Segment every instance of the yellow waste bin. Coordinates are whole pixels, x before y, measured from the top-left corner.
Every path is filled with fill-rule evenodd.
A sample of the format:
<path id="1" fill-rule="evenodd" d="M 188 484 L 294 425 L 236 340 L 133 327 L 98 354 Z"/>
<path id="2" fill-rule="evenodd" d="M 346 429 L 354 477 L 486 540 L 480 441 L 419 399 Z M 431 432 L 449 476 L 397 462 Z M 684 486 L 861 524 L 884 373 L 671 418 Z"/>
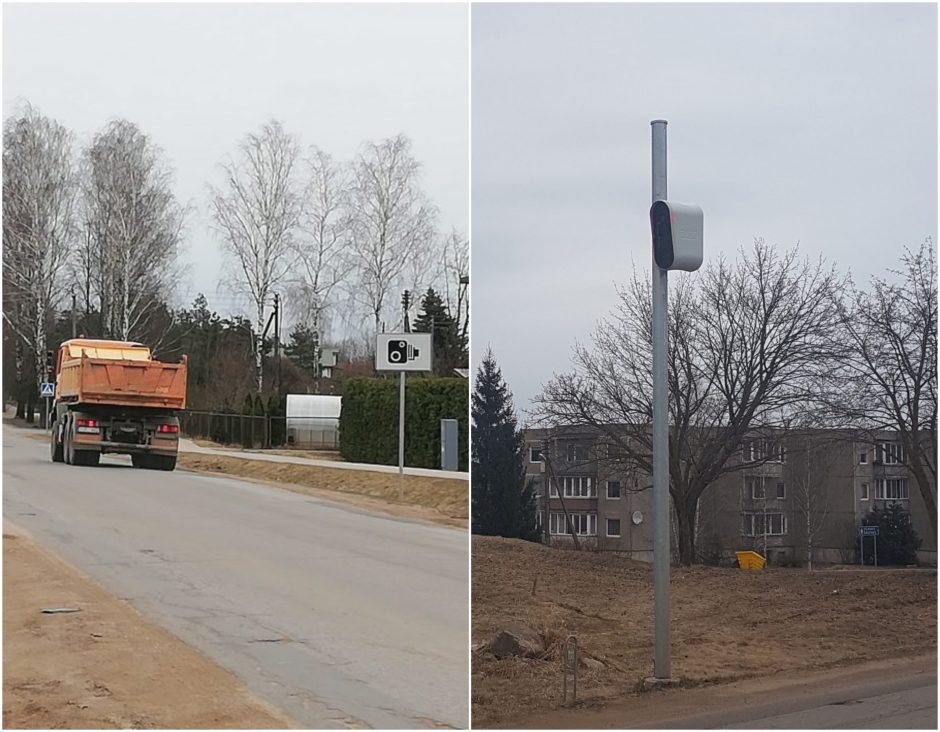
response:
<path id="1" fill-rule="evenodd" d="M 756 552 L 752 551 L 737 551 L 736 556 L 740 570 L 758 571 L 763 569 L 765 565 L 765 558 Z"/>

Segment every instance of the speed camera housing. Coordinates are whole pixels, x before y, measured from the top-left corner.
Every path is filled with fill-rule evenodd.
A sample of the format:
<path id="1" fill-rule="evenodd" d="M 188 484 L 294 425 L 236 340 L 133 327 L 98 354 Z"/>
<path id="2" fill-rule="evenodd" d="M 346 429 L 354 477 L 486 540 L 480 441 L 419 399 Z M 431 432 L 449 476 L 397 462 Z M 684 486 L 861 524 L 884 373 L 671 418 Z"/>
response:
<path id="1" fill-rule="evenodd" d="M 698 270 L 703 261 L 703 211 L 699 206 L 665 201 L 655 201 L 650 210 L 650 216 L 652 232 L 654 259 L 659 269 L 693 271 Z"/>

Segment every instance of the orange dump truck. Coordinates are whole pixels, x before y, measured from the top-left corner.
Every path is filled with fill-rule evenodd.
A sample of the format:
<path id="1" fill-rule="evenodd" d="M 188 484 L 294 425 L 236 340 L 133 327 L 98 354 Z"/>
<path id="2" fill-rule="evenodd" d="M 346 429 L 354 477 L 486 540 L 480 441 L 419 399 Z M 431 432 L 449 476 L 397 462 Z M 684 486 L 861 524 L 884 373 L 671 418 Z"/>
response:
<path id="1" fill-rule="evenodd" d="M 77 465 L 97 465 L 102 453 L 130 454 L 134 467 L 172 471 L 175 467 L 178 453 L 179 422 L 175 411 L 185 408 L 187 376 L 186 356 L 179 364 L 162 363 L 153 359 L 149 348 L 138 343 L 78 338 L 66 341 L 59 348 L 55 366 L 56 382 L 51 449 L 52 461 Z"/>

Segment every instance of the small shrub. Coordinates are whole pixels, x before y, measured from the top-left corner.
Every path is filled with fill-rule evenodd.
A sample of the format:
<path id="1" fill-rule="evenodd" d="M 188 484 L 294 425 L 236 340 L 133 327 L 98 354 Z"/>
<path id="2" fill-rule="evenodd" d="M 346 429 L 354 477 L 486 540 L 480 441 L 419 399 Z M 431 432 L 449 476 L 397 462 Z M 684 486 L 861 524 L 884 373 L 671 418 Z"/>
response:
<path id="1" fill-rule="evenodd" d="M 917 549 L 923 544 L 913 527 L 909 513 L 900 503 L 890 503 L 881 511 L 877 506 L 862 519 L 862 526 L 879 526 L 879 533 L 877 540 L 877 557 L 879 565 L 908 565 L 917 563 Z M 864 552 L 864 563 L 869 566 L 875 563 L 875 542 L 871 536 L 862 538 L 859 534 L 856 540 L 856 549 Z"/>

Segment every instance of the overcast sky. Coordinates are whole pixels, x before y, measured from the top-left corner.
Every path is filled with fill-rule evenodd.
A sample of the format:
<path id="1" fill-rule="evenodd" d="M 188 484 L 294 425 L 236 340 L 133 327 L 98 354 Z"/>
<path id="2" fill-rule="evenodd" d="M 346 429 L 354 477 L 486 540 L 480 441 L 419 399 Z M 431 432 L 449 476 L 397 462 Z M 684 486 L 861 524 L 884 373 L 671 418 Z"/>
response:
<path id="1" fill-rule="evenodd" d="M 412 138 L 414 155 L 424 164 L 423 187 L 440 209 L 440 228 L 448 233 L 452 226 L 466 234 L 469 227 L 469 25 L 466 5 L 129 5 L 3 5 L 3 114 L 14 113 L 17 103 L 25 99 L 75 132 L 83 145 L 112 118 L 124 117 L 136 123 L 163 149 L 176 172 L 176 192 L 181 201 L 195 206 L 186 228 L 188 272 L 178 294 L 186 304 L 201 290 L 223 313 L 233 305 L 232 297 L 217 291 L 221 259 L 217 241 L 208 228 L 206 183 L 219 182 L 217 164 L 234 150 L 240 138 L 273 117 L 300 136 L 303 146 L 315 144 L 339 158 L 350 159 L 365 140 L 380 140 L 402 132 Z"/>
<path id="2" fill-rule="evenodd" d="M 783 248 L 796 244 L 813 257 L 823 254 L 863 281 L 895 264 L 903 248 L 937 235 L 937 11 L 935 5 L 661 5 L 522 6 L 474 5 L 472 13 L 472 222 L 473 368 L 491 344 L 521 411 L 553 373 L 568 370 L 573 342 L 584 340 L 616 303 L 614 284 L 627 280 L 634 264 L 649 271 L 650 120 L 668 119 L 668 198 L 701 205 L 705 213 L 705 257 L 731 256 L 758 236 Z"/>

